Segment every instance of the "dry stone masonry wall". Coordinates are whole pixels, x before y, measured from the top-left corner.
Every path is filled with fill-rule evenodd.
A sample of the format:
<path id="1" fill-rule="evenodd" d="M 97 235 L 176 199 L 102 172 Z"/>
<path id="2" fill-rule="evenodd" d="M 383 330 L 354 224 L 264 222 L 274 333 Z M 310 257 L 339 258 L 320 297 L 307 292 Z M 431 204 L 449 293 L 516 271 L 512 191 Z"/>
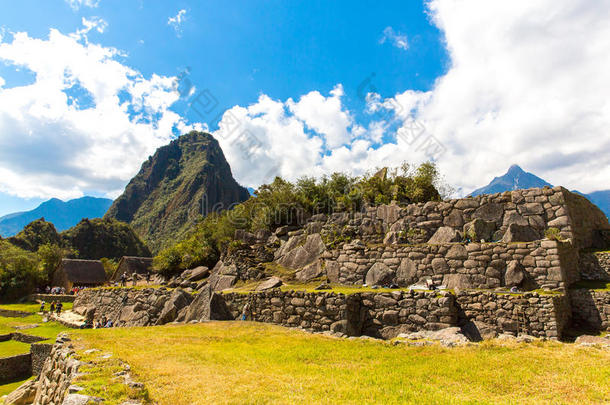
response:
<path id="1" fill-rule="evenodd" d="M 511 262 L 517 262 L 521 267 L 531 288 L 564 289 L 568 274 L 573 275 L 578 272 L 573 261 L 568 261 L 562 266 L 560 255 L 568 256 L 571 250 L 556 241 L 545 240 L 526 243 L 482 243 L 433 245 L 429 244 L 415 245 L 382 245 L 367 247 L 363 244 L 345 244 L 343 249 L 331 252 L 324 263 L 327 276 L 331 282 L 343 284 L 365 284 L 370 271 L 387 274 L 387 280 L 400 286 L 407 286 L 431 279 L 438 285 L 443 285 L 449 288 L 494 288 L 511 285 L 510 272 L 507 279 L 507 270 Z"/>
<path id="2" fill-rule="evenodd" d="M 610 291 L 582 289 L 574 289 L 570 291 L 570 296 L 572 311 L 572 317 L 575 325 L 586 329 L 591 329 L 597 331 L 610 331 Z"/>

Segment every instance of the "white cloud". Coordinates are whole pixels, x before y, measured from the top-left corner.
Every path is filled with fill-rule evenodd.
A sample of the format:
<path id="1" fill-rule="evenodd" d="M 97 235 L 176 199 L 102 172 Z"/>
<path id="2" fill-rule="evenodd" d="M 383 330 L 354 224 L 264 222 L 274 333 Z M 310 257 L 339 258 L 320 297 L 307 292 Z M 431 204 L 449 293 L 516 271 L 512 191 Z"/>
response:
<path id="1" fill-rule="evenodd" d="M 387 42 L 396 47 L 403 50 L 407 50 L 409 47 L 408 39 L 407 36 L 399 32 L 395 32 L 392 27 L 389 26 L 384 29 L 383 34 L 378 43 L 383 44 Z"/>
<path id="2" fill-rule="evenodd" d="M 186 19 L 186 15 L 187 11 L 185 9 L 181 9 L 177 14 L 177 15 L 173 17 L 169 17 L 167 23 L 169 25 L 173 28 L 177 36 L 180 37 L 182 33 L 182 24 Z"/>
<path id="3" fill-rule="evenodd" d="M 71 8 L 75 11 L 79 9 L 84 6 L 84 7 L 95 8 L 99 6 L 99 4 L 100 0 L 65 0 Z"/>
<path id="4" fill-rule="evenodd" d="M 403 161 L 419 163 L 447 149 L 438 160 L 440 168 L 450 182 L 466 193 L 489 182 L 494 176 L 504 173 L 512 163 L 517 163 L 553 183 L 586 192 L 610 188 L 610 102 L 604 90 L 610 88 L 610 76 L 606 71 L 610 63 L 610 8 L 602 2 L 583 5 L 576 1 L 557 3 L 550 0 L 538 0 L 514 4 L 476 0 L 466 2 L 455 0 L 433 0 L 428 3 L 430 18 L 442 31 L 450 58 L 449 71 L 427 92 L 407 90 L 386 100 L 375 94 L 368 95 L 369 111 L 375 117 L 364 132 L 341 102 L 342 89 L 328 97 L 312 92 L 295 101 L 272 101 L 263 95 L 254 106 L 233 108 L 242 124 L 253 131 L 263 146 L 251 157 L 227 140 L 220 140 L 237 178 L 251 187 L 269 179 L 268 172 L 274 161 L 278 162 L 278 173 L 290 178 L 305 174 L 320 174 L 344 169 L 357 174 L 375 167 L 396 165 Z M 391 29 L 385 29 L 384 42 L 402 36 Z M 393 117 L 398 117 L 398 130 L 389 123 Z M 306 128 L 314 129 L 315 134 L 307 136 Z M 262 107 L 273 104 L 273 113 Z M 386 143 L 379 148 L 382 138 Z"/>
<path id="5" fill-rule="evenodd" d="M 91 190 L 105 192 L 115 197 L 138 170 L 141 163 L 160 146 L 166 144 L 172 137 L 172 129 L 177 128 L 185 132 L 189 128 L 178 115 L 167 108 L 180 97 L 174 89 L 175 78 L 155 75 L 147 79 L 137 71 L 120 63 L 117 59 L 121 54 L 118 50 L 90 43 L 85 36 L 86 30 L 99 29 L 99 23 L 95 23 L 74 34 L 65 35 L 51 28 L 48 39 L 31 38 L 27 33 L 15 33 L 11 42 L 0 42 L 0 61 L 18 68 L 31 70 L 36 76 L 33 84 L 0 89 L 0 191 L 23 197 L 52 197 L 67 198 L 78 197 Z"/>

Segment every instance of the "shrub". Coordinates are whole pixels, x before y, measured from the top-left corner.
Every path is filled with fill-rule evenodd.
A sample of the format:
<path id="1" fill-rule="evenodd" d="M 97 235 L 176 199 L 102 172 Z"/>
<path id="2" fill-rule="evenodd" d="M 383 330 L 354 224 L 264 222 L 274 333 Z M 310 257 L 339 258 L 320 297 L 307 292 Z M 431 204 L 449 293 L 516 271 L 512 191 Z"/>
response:
<path id="1" fill-rule="evenodd" d="M 545 236 L 546 238 L 551 240 L 560 241 L 562 240 L 559 229 L 554 227 L 551 227 L 545 230 Z"/>

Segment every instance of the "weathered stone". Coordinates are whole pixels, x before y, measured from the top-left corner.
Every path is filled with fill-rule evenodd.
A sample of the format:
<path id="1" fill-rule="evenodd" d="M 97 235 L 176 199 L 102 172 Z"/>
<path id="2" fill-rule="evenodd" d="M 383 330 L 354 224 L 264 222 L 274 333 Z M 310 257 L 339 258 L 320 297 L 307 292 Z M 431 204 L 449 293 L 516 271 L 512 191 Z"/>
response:
<path id="1" fill-rule="evenodd" d="M 6 397 L 4 401 L 5 404 L 18 405 L 22 405 L 31 404 L 34 400 L 38 386 L 38 381 L 34 380 L 29 380 L 20 386 Z"/>
<path id="2" fill-rule="evenodd" d="M 467 259 L 468 257 L 468 253 L 465 246 L 463 245 L 459 245 L 459 244 L 451 247 L 447 253 L 445 258 L 452 259 Z"/>
<path id="3" fill-rule="evenodd" d="M 525 279 L 525 270 L 521 264 L 517 261 L 513 261 L 508 264 L 505 275 L 505 285 L 510 286 L 517 286 L 521 284 Z"/>
<path id="4" fill-rule="evenodd" d="M 431 263 L 434 273 L 435 274 L 444 274 L 448 272 L 449 272 L 449 267 L 446 260 L 443 258 L 434 258 Z"/>
<path id="5" fill-rule="evenodd" d="M 497 222 L 501 220 L 504 213 L 504 209 L 502 204 L 494 203 L 488 203 L 476 209 L 472 216 L 475 218 L 480 218 L 487 221 Z"/>
<path id="6" fill-rule="evenodd" d="M 450 227 L 445 226 L 438 229 L 430 239 L 428 242 L 430 244 L 441 244 L 454 242 L 458 242 L 462 240 L 460 233 L 454 229 Z"/>
<path id="7" fill-rule="evenodd" d="M 408 286 L 416 282 L 417 282 L 417 269 L 416 265 L 414 261 L 408 258 L 402 259 L 398 268 L 396 272 L 396 276 L 395 281 L 397 285 L 402 286 Z"/>
<path id="8" fill-rule="evenodd" d="M 473 242 L 478 242 L 482 240 L 487 241 L 491 241 L 496 228 L 495 222 L 487 221 L 483 219 L 478 218 L 464 225 L 464 235 L 470 238 Z"/>
<path id="9" fill-rule="evenodd" d="M 193 282 L 198 281 L 209 276 L 210 272 L 208 268 L 208 267 L 203 266 L 199 266 L 191 270 L 190 274 L 188 277 L 188 281 Z"/>
<path id="10" fill-rule="evenodd" d="M 172 293 L 169 299 L 165 304 L 157 320 L 156 325 L 162 325 L 173 321 L 177 318 L 178 314 L 181 309 L 190 305 L 193 300 L 192 296 L 183 290 L 179 289 L 175 289 Z M 125 323 L 133 324 L 128 318 Z"/>
<path id="11" fill-rule="evenodd" d="M 297 280 L 304 282 L 312 280 L 321 276 L 324 272 L 319 260 L 316 261 L 305 266 L 302 270 L 298 271 L 295 275 Z"/>
<path id="12" fill-rule="evenodd" d="M 460 228 L 463 226 L 464 222 L 463 216 L 461 211 L 459 210 L 454 209 L 444 218 L 443 223 L 444 225 L 456 228 Z"/>
<path id="13" fill-rule="evenodd" d="M 381 262 L 377 262 L 370 268 L 366 275 L 365 281 L 367 285 L 371 286 L 376 285 L 388 285 L 392 283 L 394 276 L 394 272 L 387 266 Z"/>
<path id="14" fill-rule="evenodd" d="M 326 248 L 319 234 L 313 234 L 311 235 L 300 235 L 291 237 L 275 254 L 276 261 L 281 265 L 290 269 L 300 269 L 318 260 Z"/>
<path id="15" fill-rule="evenodd" d="M 237 276 L 229 275 L 216 275 L 212 274 L 209 280 L 209 284 L 214 291 L 221 291 L 230 288 L 234 285 L 237 280 Z"/>
<path id="16" fill-rule="evenodd" d="M 529 226 L 523 226 L 515 224 L 511 224 L 508 228 L 503 237 L 501 241 L 505 243 L 520 242 L 526 242 L 533 241 L 539 239 L 539 234 L 534 229 Z"/>
<path id="17" fill-rule="evenodd" d="M 459 288 L 460 289 L 465 289 L 472 288 L 473 286 L 470 279 L 468 275 L 462 274 L 445 274 L 443 278 L 443 284 L 446 288 L 451 289 Z"/>
<path id="18" fill-rule="evenodd" d="M 278 277 L 274 276 L 265 281 L 261 282 L 256 288 L 257 291 L 261 291 L 270 289 L 278 287 L 282 285 L 283 284 L 282 280 Z"/>

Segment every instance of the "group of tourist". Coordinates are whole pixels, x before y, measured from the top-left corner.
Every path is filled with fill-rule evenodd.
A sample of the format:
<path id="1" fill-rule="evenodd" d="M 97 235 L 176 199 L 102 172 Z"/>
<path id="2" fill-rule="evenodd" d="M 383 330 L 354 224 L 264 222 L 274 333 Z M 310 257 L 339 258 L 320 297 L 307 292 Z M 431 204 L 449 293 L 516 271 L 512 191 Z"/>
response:
<path id="1" fill-rule="evenodd" d="M 46 294 L 57 295 L 65 295 L 66 293 L 66 289 L 63 287 L 52 287 L 48 286 L 45 288 L 45 292 Z"/>
<path id="2" fill-rule="evenodd" d="M 148 283 L 150 282 L 150 272 L 148 272 L 144 275 L 140 275 L 136 273 L 132 273 L 131 277 L 128 277 L 126 273 L 123 273 L 120 278 L 120 286 L 124 287 L 126 286 L 128 281 L 131 281 L 133 286 L 136 286 L 138 281 L 140 278 L 144 280 Z M 113 285 L 117 286 L 119 285 L 116 281 Z"/>
<path id="3" fill-rule="evenodd" d="M 49 308 L 49 313 L 55 313 L 60 316 L 63 307 L 63 303 L 60 301 L 52 301 Z M 43 300 L 40 307 L 40 312 L 45 313 L 46 302 Z"/>

